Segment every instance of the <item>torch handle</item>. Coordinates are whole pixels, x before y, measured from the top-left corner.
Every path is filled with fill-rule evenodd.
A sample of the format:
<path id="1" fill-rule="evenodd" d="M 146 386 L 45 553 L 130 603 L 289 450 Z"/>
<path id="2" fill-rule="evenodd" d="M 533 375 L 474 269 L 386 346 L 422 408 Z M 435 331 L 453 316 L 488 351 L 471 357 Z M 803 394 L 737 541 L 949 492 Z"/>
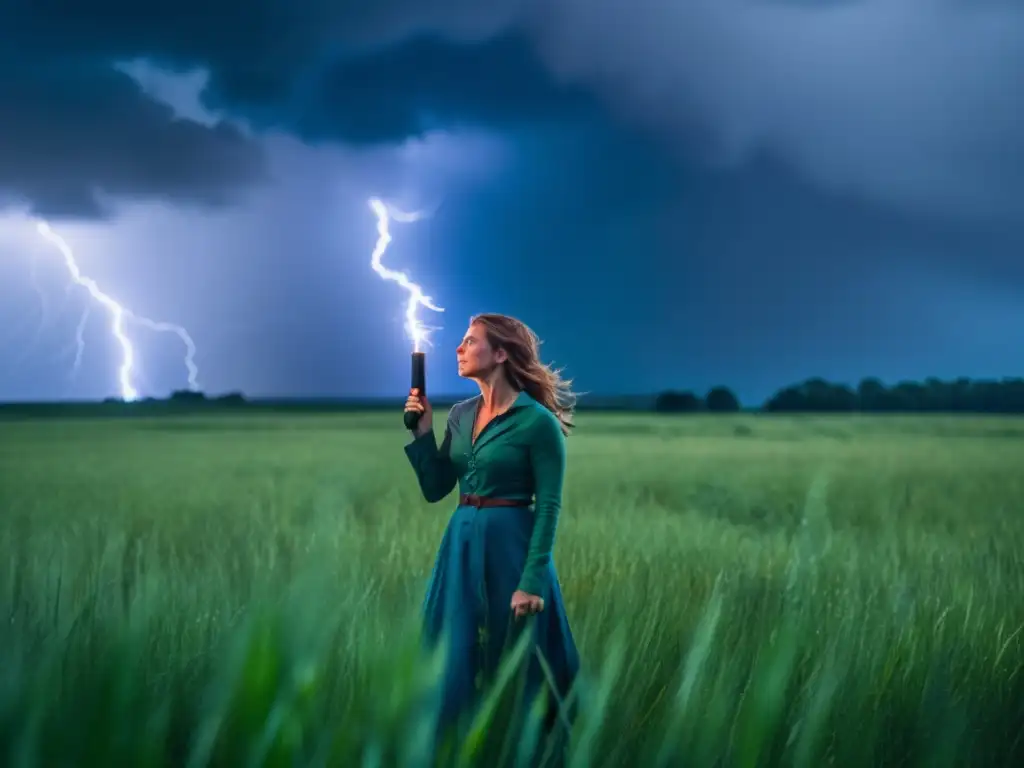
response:
<path id="1" fill-rule="evenodd" d="M 421 413 L 410 411 L 406 411 L 404 414 L 404 425 L 407 430 L 413 431 L 417 426 L 421 417 Z"/>
<path id="2" fill-rule="evenodd" d="M 413 352 L 411 360 L 411 388 L 415 388 L 419 390 L 419 394 L 422 398 L 426 394 L 425 385 L 425 354 L 422 352 Z M 417 412 L 412 412 L 406 411 L 404 414 L 404 424 L 407 429 L 411 431 L 417 427 L 422 414 Z"/>

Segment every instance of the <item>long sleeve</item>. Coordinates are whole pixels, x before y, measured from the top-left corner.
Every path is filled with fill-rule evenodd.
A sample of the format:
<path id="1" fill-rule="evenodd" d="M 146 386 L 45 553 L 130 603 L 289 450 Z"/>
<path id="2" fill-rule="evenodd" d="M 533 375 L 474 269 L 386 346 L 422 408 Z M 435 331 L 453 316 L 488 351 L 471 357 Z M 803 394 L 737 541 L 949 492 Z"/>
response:
<path id="1" fill-rule="evenodd" d="M 530 458 L 535 484 L 535 521 L 523 574 L 518 588 L 528 594 L 543 595 L 548 581 L 548 566 L 551 560 L 558 520 L 561 509 L 566 460 L 565 439 L 557 419 L 548 413 L 542 413 L 534 423 L 530 446 Z"/>
<path id="2" fill-rule="evenodd" d="M 430 503 L 439 502 L 451 492 L 457 483 L 456 471 L 450 459 L 451 432 L 450 424 L 446 424 L 444 436 L 441 446 L 437 446 L 436 435 L 432 429 L 405 446 L 405 451 L 415 473 L 424 497 Z"/>

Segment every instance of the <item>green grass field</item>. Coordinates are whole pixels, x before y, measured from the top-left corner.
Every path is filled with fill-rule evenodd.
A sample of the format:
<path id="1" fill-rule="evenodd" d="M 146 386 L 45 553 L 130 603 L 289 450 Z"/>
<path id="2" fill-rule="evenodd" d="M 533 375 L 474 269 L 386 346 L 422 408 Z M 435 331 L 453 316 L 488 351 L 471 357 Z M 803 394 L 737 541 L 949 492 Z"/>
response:
<path id="1" fill-rule="evenodd" d="M 916 417 L 652 417 L 583 413 L 569 445 L 569 476 L 555 556 L 586 673 L 570 758 L 573 766 L 1020 765 L 1024 756 L 1024 420 Z M 352 414 L 0 422 L 0 761 L 7 765 L 425 765 L 417 700 L 434 669 L 414 656 L 417 612 L 435 551 L 454 500 L 426 505 L 403 454 L 400 415 Z M 466 743 L 456 757 L 464 765 L 482 765 L 487 743 Z M 482 723 L 490 737 L 501 734 L 500 722 Z"/>

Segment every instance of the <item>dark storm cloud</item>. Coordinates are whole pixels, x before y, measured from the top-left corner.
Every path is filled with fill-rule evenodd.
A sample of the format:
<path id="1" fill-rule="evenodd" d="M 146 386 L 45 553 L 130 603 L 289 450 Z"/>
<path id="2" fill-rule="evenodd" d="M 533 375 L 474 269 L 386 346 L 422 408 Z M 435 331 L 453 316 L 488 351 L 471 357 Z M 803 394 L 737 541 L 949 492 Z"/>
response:
<path id="1" fill-rule="evenodd" d="M 594 84 L 632 118 L 651 127 L 670 140 L 686 137 L 685 150 L 701 152 L 721 165 L 737 165 L 761 153 L 778 157 L 814 184 L 838 194 L 854 195 L 915 212 L 986 219 L 1024 217 L 1024 104 L 1020 84 L 1024 75 L 1024 5 L 1010 2 L 967 3 L 954 0 L 852 0 L 819 4 L 797 0 L 690 0 L 676 4 L 654 0 L 559 0 L 544 24 L 537 24 L 548 61 L 563 78 Z"/>
<path id="2" fill-rule="evenodd" d="M 337 2 L 333 0 L 163 0 L 142 4 L 126 0 L 40 0 L 30 3 L 9 25 L 8 44 L 18 50 L 48 51 L 53 54 L 128 59 L 145 58 L 168 67 L 204 67 L 210 72 L 209 103 L 233 107 L 241 112 L 273 119 L 297 102 L 314 110 L 324 104 L 322 98 L 339 96 L 336 91 L 319 89 L 324 79 L 344 80 L 346 75 L 329 72 L 338 59 L 365 73 L 367 55 L 384 52 L 380 68 L 387 70 L 409 63 L 408 55 L 387 53 L 388 47 L 440 34 L 454 44 L 479 42 L 508 27 L 517 14 L 515 1 L 483 2 L 476 0 L 385 0 L 375 3 Z M 411 61 L 412 67 L 386 77 L 389 85 L 398 87 L 391 100 L 408 100 L 423 96 L 402 84 L 400 75 L 422 76 L 424 63 Z M 452 75 L 473 74 L 452 72 L 444 51 L 424 44 L 420 49 Z M 440 86 L 449 91 L 458 86 L 445 82 Z M 366 87 L 355 82 L 356 91 Z"/>
<path id="3" fill-rule="evenodd" d="M 227 125 L 207 127 L 191 121 L 175 119 L 171 109 L 150 99 L 130 77 L 103 64 L 84 61 L 69 63 L 23 62 L 20 67 L 4 67 L 0 79 L 0 188 L 8 199 L 27 200 L 36 215 L 96 217 L 104 214 L 103 198 L 113 197 L 158 198 L 214 204 L 224 202 L 235 186 L 260 178 L 262 167 L 260 153 L 235 130 Z"/>
<path id="4" fill-rule="evenodd" d="M 104 25 L 103 19 L 84 14 L 81 3 L 68 14 L 47 20 L 46 13 L 60 9 L 44 0 L 12 9 L 8 3 L 0 15 L 0 205 L 28 206 L 36 216 L 97 218 L 108 213 L 108 203 L 118 198 L 167 200 L 187 204 L 221 204 L 231 200 L 237 191 L 264 177 L 264 159 L 258 146 L 230 124 L 204 125 L 176 117 L 171 109 L 148 96 L 131 77 L 115 68 L 113 50 L 96 45 L 96 34 Z"/>
<path id="5" fill-rule="evenodd" d="M 205 67 L 211 72 L 205 103 L 249 118 L 255 126 L 278 126 L 312 137 L 362 143 L 389 142 L 433 128 L 470 123 L 501 126 L 576 113 L 586 101 L 576 89 L 560 90 L 534 58 L 533 44 L 559 82 L 592 88 L 624 118 L 644 127 L 687 160 L 729 168 L 761 156 L 776 158 L 819 188 L 918 213 L 1014 220 L 1024 216 L 1024 99 L 1018 98 L 1024 65 L 1024 8 L 1011 2 L 964 3 L 953 0 L 854 0 L 812 3 L 804 0 L 550 0 L 382 0 L 373 4 L 319 0 L 158 0 L 146 4 L 121 0 L 35 0 L 16 14 L 0 37 L 10 50 L 105 60 L 146 58 L 166 66 Z"/>
<path id="6" fill-rule="evenodd" d="M 481 44 L 454 44 L 434 36 L 415 38 L 401 45 L 346 59 L 330 68 L 315 88 L 315 110 L 297 115 L 288 122 L 305 137 L 336 138 L 353 143 L 395 142 L 436 129 L 483 126 L 512 129 L 553 118 L 569 118 L 590 113 L 591 101 L 582 90 L 555 85 L 524 37 L 504 35 Z"/>
<path id="7" fill-rule="evenodd" d="M 88 20 L 71 3 L 50 3 L 51 10 L 22 32 L 24 36 L 52 46 L 54 26 L 78 32 L 63 43 L 84 52 L 154 60 L 169 66 L 202 66 L 211 74 L 203 102 L 210 108 L 245 116 L 253 126 L 283 128 L 308 139 L 335 140 L 355 144 L 393 143 L 434 130 L 468 125 L 510 128 L 532 120 L 570 115 L 589 103 L 581 88 L 557 85 L 529 42 L 512 28 L 517 17 L 515 2 L 482 3 L 475 0 L 443 0 L 427 3 L 399 0 L 370 4 L 257 2 L 172 3 L 146 7 L 109 0 L 92 3 Z"/>
<path id="8" fill-rule="evenodd" d="M 435 129 L 471 125 L 512 127 L 548 114 L 564 115 L 588 104 L 580 90 L 555 85 L 525 40 L 512 34 L 490 40 L 491 35 L 508 27 L 514 4 L 482 4 L 472 0 L 346 4 L 330 2 L 157 2 L 145 4 L 98 0 L 86 4 L 61 0 L 39 0 L 0 18 L 0 43 L 9 62 L 0 105 L 19 120 L 3 127 L 7 155 L 0 176 L 0 193 L 30 199 L 40 212 L 98 213 L 97 192 L 121 197 L 163 196 L 180 200 L 219 201 L 238 185 L 258 179 L 262 168 L 251 143 L 226 125 L 212 128 L 172 118 L 172 113 L 148 99 L 127 77 L 111 68 L 117 62 L 146 61 L 174 69 L 204 68 L 209 75 L 203 103 L 223 115 L 243 119 L 254 128 L 278 127 L 306 138 L 361 144 L 399 142 Z"/>

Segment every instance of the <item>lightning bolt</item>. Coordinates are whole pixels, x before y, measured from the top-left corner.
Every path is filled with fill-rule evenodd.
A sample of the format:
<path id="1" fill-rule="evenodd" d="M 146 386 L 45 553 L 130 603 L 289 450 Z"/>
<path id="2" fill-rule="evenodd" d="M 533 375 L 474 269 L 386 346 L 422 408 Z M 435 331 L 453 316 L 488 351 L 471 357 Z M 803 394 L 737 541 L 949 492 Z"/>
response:
<path id="1" fill-rule="evenodd" d="M 407 292 L 409 296 L 406 306 L 405 319 L 405 327 L 407 335 L 413 343 L 414 351 L 419 352 L 423 344 L 429 345 L 428 332 L 436 329 L 425 325 L 418 318 L 418 308 L 423 307 L 436 312 L 444 312 L 443 308 L 435 305 L 430 297 L 425 295 L 421 287 L 411 281 L 405 273 L 389 269 L 383 266 L 381 261 L 392 239 L 390 232 L 390 224 L 392 220 L 403 223 L 412 223 L 426 217 L 423 212 L 403 212 L 388 205 L 377 198 L 370 198 L 369 205 L 377 218 L 378 239 L 372 254 L 371 265 L 375 272 L 386 280 L 395 282 Z"/>
<path id="2" fill-rule="evenodd" d="M 71 378 L 74 379 L 77 375 L 80 368 L 85 349 L 85 344 L 84 331 L 90 317 L 90 310 L 88 304 L 84 310 L 77 325 L 75 339 L 76 344 L 75 349 L 75 356 L 72 368 Z"/>
<path id="3" fill-rule="evenodd" d="M 136 353 L 126 330 L 127 323 L 135 323 L 158 333 L 171 333 L 179 337 L 186 348 L 185 363 L 188 373 L 189 389 L 198 390 L 198 369 L 195 363 L 196 347 L 192 338 L 183 327 L 167 322 L 157 321 L 135 314 L 100 289 L 95 281 L 82 273 L 72 250 L 65 240 L 54 232 L 46 222 L 38 221 L 36 225 L 38 233 L 50 243 L 62 254 L 65 265 L 74 284 L 86 290 L 95 302 L 104 308 L 110 316 L 110 332 L 121 348 L 122 356 L 118 377 L 122 399 L 127 402 L 137 400 L 140 394 L 133 381 Z M 84 348 L 84 326 L 89 314 L 84 314 L 76 332 L 76 344 L 77 348 L 75 370 L 79 366 Z"/>

